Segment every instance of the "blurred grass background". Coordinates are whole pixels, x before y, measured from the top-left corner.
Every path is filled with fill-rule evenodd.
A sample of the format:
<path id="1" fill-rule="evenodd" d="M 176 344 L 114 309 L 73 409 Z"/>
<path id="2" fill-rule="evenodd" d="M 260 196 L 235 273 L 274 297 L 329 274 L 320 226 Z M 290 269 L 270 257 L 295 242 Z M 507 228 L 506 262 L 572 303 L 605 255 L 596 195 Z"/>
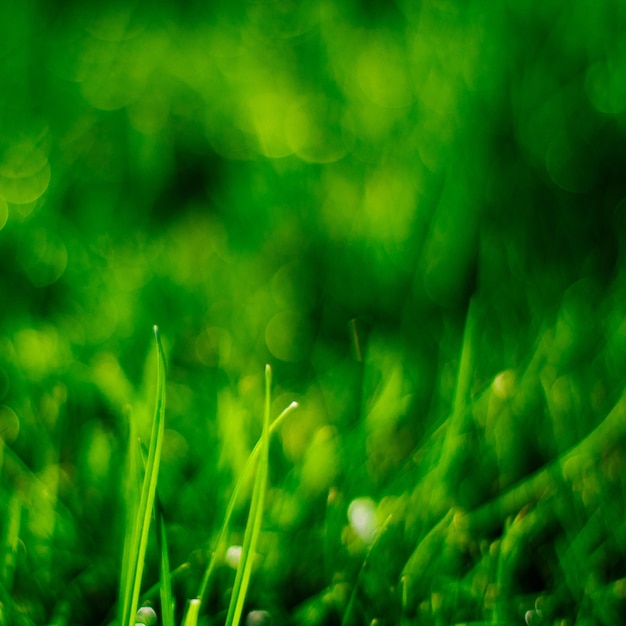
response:
<path id="1" fill-rule="evenodd" d="M 483 3 L 471 0 L 299 2 L 292 1 L 48 3 L 32 0 L 0 8 L 0 523 L 0 624 L 107 623 L 116 599 L 124 521 L 120 497 L 130 410 L 150 428 L 155 370 L 150 329 L 159 324 L 168 356 L 167 415 L 159 488 L 170 546 L 179 610 L 195 594 L 234 484 L 261 430 L 264 363 L 274 368 L 274 417 L 294 399 L 301 405 L 272 442 L 270 482 L 258 570 L 253 578 L 248 608 L 269 611 L 275 624 L 523 623 L 616 624 L 626 615 L 623 380 L 626 352 L 624 249 L 626 93 L 625 7 L 616 0 Z M 201 622 L 223 624 L 234 572 L 223 563 Z M 237 516 L 231 545 L 241 544 L 246 516 L 244 502 Z M 158 578 L 158 551 L 148 553 L 147 586 Z M 616 408 L 593 440 L 584 439 Z"/>

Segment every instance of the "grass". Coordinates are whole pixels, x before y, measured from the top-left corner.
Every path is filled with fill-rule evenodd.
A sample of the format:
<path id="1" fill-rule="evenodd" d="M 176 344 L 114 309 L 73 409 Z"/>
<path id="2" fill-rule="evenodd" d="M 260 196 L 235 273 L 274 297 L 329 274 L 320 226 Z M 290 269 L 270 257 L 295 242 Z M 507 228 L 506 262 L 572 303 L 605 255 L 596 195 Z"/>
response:
<path id="1" fill-rule="evenodd" d="M 411 623 L 417 616 L 426 623 L 450 624 L 454 614 L 482 614 L 490 619 L 482 623 L 511 623 L 516 612 L 528 621 L 561 614 L 579 593 L 588 598 L 590 582 L 582 586 L 576 577 L 587 575 L 577 559 L 590 559 L 620 537 L 624 522 L 607 532 L 601 508 L 588 509 L 589 518 L 576 503 L 583 481 L 598 480 L 589 470 L 606 452 L 608 441 L 621 442 L 626 436 L 625 401 L 622 395 L 608 414 L 582 439 L 536 469 L 483 497 L 471 508 L 458 505 L 458 495 L 449 492 L 457 483 L 446 483 L 465 452 L 457 447 L 479 418 L 480 397 L 469 392 L 476 353 L 476 320 L 470 307 L 463 340 L 450 416 L 428 437 L 428 445 L 414 451 L 414 468 L 423 478 L 400 497 L 381 499 L 373 515 L 378 518 L 356 524 L 346 545 L 360 564 L 352 580 L 338 581 L 316 600 L 294 610 L 301 622 L 314 624 L 336 619 L 344 626 L 362 622 L 378 602 L 390 602 L 389 612 L 398 623 Z M 262 435 L 253 449 L 233 489 L 195 597 L 189 599 L 181 624 L 195 626 L 206 619 L 206 603 L 212 579 L 223 561 L 235 510 L 254 471 L 254 479 L 241 552 L 224 619 L 227 626 L 242 622 L 253 570 L 264 571 L 259 552 L 270 470 L 270 438 L 297 406 L 294 401 L 270 424 L 271 396 L 271 369 L 266 367 Z M 157 400 L 140 499 L 132 501 L 133 488 L 128 488 L 132 524 L 127 527 L 120 592 L 120 623 L 133 624 L 136 619 L 151 519 L 155 518 L 160 560 L 160 620 L 168 626 L 177 623 L 167 541 L 167 523 L 157 496 L 157 480 L 164 429 L 165 371 L 163 350 L 157 333 Z M 529 576 L 540 575 L 532 571 L 519 577 L 518 569 L 526 562 L 525 550 L 536 542 L 556 549 L 556 559 L 536 566 L 557 567 L 568 573 L 562 580 L 553 579 L 554 591 L 547 596 Z M 604 598 L 604 609 L 592 602 L 579 604 L 578 613 L 606 623 L 616 615 L 621 586 L 620 579 L 605 587 L 597 580 L 592 595 Z M 412 528 L 406 526 L 411 514 L 421 516 L 423 530 L 415 535 L 416 546 L 406 559 L 395 556 L 386 565 L 386 582 L 381 582 L 380 560 L 398 545 L 405 545 Z M 527 585 L 538 590 L 515 608 L 509 590 Z M 411 511 L 410 500 L 429 492 L 428 512 Z M 553 533 L 555 522 L 567 535 L 560 539 L 541 539 L 544 533 Z M 11 523 L 5 546 L 14 545 L 16 523 Z M 137 447 L 129 445 L 129 467 L 137 463 Z M 10 552 L 5 553 L 5 581 L 11 574 Z M 579 509 L 573 521 L 563 517 L 572 506 Z M 422 455 L 437 452 L 430 462 L 418 462 Z M 189 561 L 176 568 L 174 575 L 191 567 Z M 540 585 L 550 581 L 542 572 Z M 376 527 L 375 535 L 361 529 Z M 337 528 L 326 526 L 326 532 L 337 532 Z M 476 604 L 482 595 L 483 609 Z"/>
<path id="2" fill-rule="evenodd" d="M 121 479 L 126 507 L 117 609 L 117 624 L 160 623 L 165 625 L 240 624 L 250 612 L 252 620 L 272 617 L 277 623 L 338 624 L 345 626 L 381 620 L 401 624 L 517 623 L 521 619 L 559 623 L 580 620 L 609 625 L 622 614 L 626 575 L 618 558 L 626 535 L 623 514 L 623 443 L 626 438 L 626 395 L 607 394 L 599 400 L 579 437 L 562 444 L 548 428 L 557 427 L 557 382 L 570 375 L 553 371 L 549 331 L 528 358 L 525 372 L 497 374 L 487 386 L 475 387 L 483 356 L 480 347 L 481 309 L 471 304 L 459 342 L 456 373 L 448 384 L 451 396 L 446 408 L 380 487 L 371 482 L 369 492 L 327 471 L 326 463 L 334 464 L 334 433 L 322 427 L 311 444 L 318 466 L 303 458 L 296 472 L 287 468 L 287 477 L 297 481 L 294 491 L 286 489 L 284 457 L 272 449 L 272 435 L 286 447 L 303 423 L 288 420 L 300 403 L 279 398 L 289 405 L 272 421 L 271 367 L 265 370 L 261 436 L 251 448 L 217 520 L 204 530 L 206 547 L 181 560 L 171 516 L 174 511 L 158 494 L 167 484 L 168 467 L 165 357 L 159 334 L 155 328 L 156 368 L 146 367 L 146 375 L 155 377 L 154 411 L 145 448 L 139 440 L 141 410 L 124 412 L 128 422 L 126 467 Z M 49 508 L 45 475 L 35 476 L 6 443 L 2 452 L 5 469 L 29 486 L 29 491 L 14 490 L 5 510 L 2 541 L 2 605 L 14 611 L 10 590 L 19 590 L 23 579 L 21 537 L 34 531 L 30 507 Z M 397 431 L 388 432 L 379 412 L 382 397 L 389 415 L 397 414 L 396 375 L 391 367 L 387 379 L 379 380 L 372 398 L 363 403 L 365 416 L 352 434 L 369 433 L 370 444 L 383 437 L 393 455 Z M 317 581 L 318 593 L 286 601 L 273 595 L 278 588 L 289 594 L 297 576 Z M 304 471 L 317 466 L 327 485 L 317 494 L 305 491 Z M 531 419 L 540 393 L 548 394 L 545 406 L 555 413 L 546 424 Z M 242 549 L 234 574 L 226 564 L 226 548 L 241 541 Z M 525 450 L 502 447 L 499 437 L 513 428 Z M 67 599 L 55 606 L 56 623 L 62 623 L 72 609 Z M 364 367 L 375 367 L 372 345 L 364 347 Z M 525 419 L 539 426 L 532 450 Z M 343 467 L 349 467 L 345 450 L 351 430 L 344 430 Z M 309 419 L 308 400 L 302 405 L 300 419 Z M 43 527 L 61 527 L 60 508 L 54 524 L 49 520 Z M 537 375 L 540 362 L 544 363 L 544 379 Z M 369 414 L 377 417 L 369 432 Z M 320 563 L 318 572 L 307 567 Z"/>
<path id="3" fill-rule="evenodd" d="M 289 442 L 289 419 L 299 404 L 293 401 L 272 421 L 271 367 L 265 371 L 262 431 L 232 487 L 219 524 L 207 531 L 206 560 L 196 563 L 193 556 L 171 563 L 170 513 L 159 496 L 165 442 L 167 438 L 165 357 L 159 334 L 155 328 L 156 368 L 146 368 L 155 375 L 155 406 L 145 455 L 137 434 L 142 427 L 131 411 L 126 411 L 129 426 L 124 477 L 126 516 L 117 608 L 119 624 L 151 623 L 156 620 L 165 625 L 240 624 L 248 611 L 261 620 L 268 609 L 278 623 L 339 624 L 346 626 L 382 619 L 399 624 L 515 623 L 521 619 L 559 623 L 573 619 L 609 624 L 621 615 L 625 575 L 614 555 L 620 553 L 624 535 L 622 488 L 622 443 L 626 437 L 626 396 L 608 397 L 598 406 L 613 405 L 603 417 L 598 412 L 580 439 L 561 446 L 553 439 L 544 458 L 515 456 L 525 462 L 512 477 L 506 450 L 497 445 L 497 420 L 510 418 L 509 410 L 528 411 L 543 383 L 535 375 L 538 360 L 551 352 L 549 344 L 540 341 L 526 368 L 515 379 L 498 374 L 487 388 L 471 389 L 480 363 L 478 308 L 470 306 L 459 348 L 458 368 L 451 385 L 449 413 L 436 422 L 400 465 L 377 499 L 361 498 L 368 493 L 329 490 L 326 504 L 312 493 L 298 502 L 314 508 L 289 510 L 289 493 L 280 487 L 285 479 L 272 472 L 271 435 Z M 20 541 L 30 522 L 23 492 L 15 491 L 5 511 L 2 559 L 3 606 L 12 606 L 8 590 L 20 587 Z M 316 562 L 315 549 L 324 551 L 324 578 L 320 592 L 290 606 L 293 618 L 285 617 L 269 589 L 281 586 L 281 563 L 286 563 L 291 576 L 296 576 L 303 564 Z M 269 540 L 279 523 L 286 538 L 291 524 L 302 531 L 309 523 L 322 530 L 308 555 L 305 540 L 299 539 L 294 549 L 303 551 L 301 558 L 290 554 L 286 544 Z M 36 497 L 42 486 L 8 447 L 4 447 L 4 467 L 31 481 Z M 226 548 L 242 535 L 241 553 L 234 576 L 225 564 Z M 319 441 L 316 459 L 328 458 L 331 439 Z M 382 381 L 376 393 L 394 403 L 390 387 Z M 61 624 L 69 607 L 60 603 L 55 611 Z M 324 509 L 323 523 L 304 520 Z M 361 502 L 360 519 L 350 512 Z M 389 437 L 388 433 L 373 431 L 370 437 Z M 472 489 L 457 490 L 467 480 Z M 376 397 L 364 406 L 376 407 Z"/>
<path id="4" fill-rule="evenodd" d="M 203 577 L 197 597 L 198 606 L 200 606 L 208 590 L 209 582 L 217 564 L 218 559 L 223 558 L 225 544 L 233 512 L 245 484 L 254 469 L 263 446 L 267 444 L 264 433 L 252 451 L 242 473 L 237 482 L 230 498 L 222 526 L 220 531 L 210 560 Z M 294 401 L 270 424 L 268 436 L 279 427 L 288 416 L 298 405 Z M 268 419 L 269 409 L 269 388 L 266 393 L 265 419 Z M 257 506 L 256 509 L 260 519 L 262 506 Z M 268 369 L 266 375 L 269 382 L 270 375 Z M 255 489 L 261 489 L 257 485 L 258 479 L 255 483 Z M 252 515 L 252 506 L 249 513 Z"/>
<path id="5" fill-rule="evenodd" d="M 256 471 L 253 491 L 240 560 L 226 619 L 226 626 L 238 625 L 240 621 L 254 563 L 263 516 L 263 511 L 268 478 L 269 464 L 270 401 L 271 379 L 271 370 L 268 364 L 265 371 L 265 391 L 266 397 L 263 424 L 263 432 L 261 437 L 259 458 Z"/>
<path id="6" fill-rule="evenodd" d="M 519 624 L 611 626 L 626 620 L 626 450 L 624 376 L 626 370 L 624 120 L 624 17 L 617 0 L 600 3 L 430 2 L 250 3 L 244 12 L 231 3 L 63 3 L 62 10 L 37 0 L 2 11 L 0 46 L 0 461 L 0 626 L 151 623 L 203 626 L 271 621 L 274 626 Z M 158 319 L 164 346 L 145 331 Z M 271 363 L 272 390 L 262 370 Z"/>
<path id="7" fill-rule="evenodd" d="M 137 472 L 137 456 L 132 419 L 128 455 L 127 517 L 129 521 L 126 528 L 119 597 L 119 623 L 131 625 L 147 619 L 138 608 L 147 546 L 152 518 L 156 520 L 156 530 L 160 556 L 160 578 L 159 591 L 162 622 L 164 626 L 175 626 L 175 600 L 172 590 L 172 573 L 170 569 L 166 528 L 162 508 L 157 495 L 157 487 L 165 419 L 165 357 L 158 330 L 155 325 L 157 369 L 155 413 L 153 421 L 148 457 L 143 467 L 143 478 L 139 501 L 133 487 L 135 483 L 133 474 Z M 233 511 L 242 490 L 252 471 L 256 472 L 242 549 L 226 618 L 226 626 L 240 623 L 254 563 L 262 522 L 269 471 L 269 437 L 298 405 L 294 401 L 270 425 L 271 387 L 271 367 L 267 365 L 265 371 L 265 399 L 262 436 L 252 451 L 231 496 L 222 527 L 200 586 L 198 597 L 190 600 L 182 622 L 183 626 L 196 626 L 204 598 L 218 559 L 223 557 L 223 549 Z"/>
<path id="8" fill-rule="evenodd" d="M 165 411 L 165 359 L 157 327 L 154 328 L 157 350 L 157 374 L 155 412 L 147 459 L 139 499 L 134 489 L 134 475 L 137 470 L 136 442 L 133 436 L 135 431 L 131 426 L 128 455 L 129 479 L 130 486 L 127 492 L 127 516 L 128 522 L 125 535 L 120 588 L 120 605 L 119 623 L 124 626 L 134 626 L 138 608 L 151 520 L 155 506 L 156 491 L 164 433 Z M 166 601 L 163 611 L 164 616 L 171 619 L 171 590 L 164 589 L 162 596 Z M 165 554 L 166 547 L 160 534 L 164 564 L 169 568 Z M 165 572 L 163 580 L 169 579 L 169 572 Z"/>

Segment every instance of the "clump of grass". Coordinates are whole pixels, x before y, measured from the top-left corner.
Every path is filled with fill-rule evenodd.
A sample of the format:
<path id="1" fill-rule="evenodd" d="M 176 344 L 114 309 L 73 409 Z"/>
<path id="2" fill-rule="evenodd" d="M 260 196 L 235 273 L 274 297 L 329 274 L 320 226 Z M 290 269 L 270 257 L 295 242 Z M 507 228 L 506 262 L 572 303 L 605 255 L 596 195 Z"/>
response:
<path id="1" fill-rule="evenodd" d="M 163 626 L 175 626 L 175 603 L 172 587 L 172 572 L 170 567 L 165 522 L 157 493 L 157 481 L 164 433 L 165 391 L 165 357 L 157 326 L 154 326 L 157 360 L 156 404 L 148 455 L 144 468 L 143 480 L 139 497 L 133 477 L 137 474 L 137 449 L 135 445 L 135 425 L 131 417 L 128 465 L 130 478 L 126 492 L 127 520 L 120 586 L 119 625 L 130 626 L 144 621 L 144 616 L 139 615 L 138 607 L 151 519 L 154 512 L 160 557 L 160 574 L 159 591 Z M 243 488 L 257 466 L 243 544 L 226 619 L 226 626 L 238 624 L 241 618 L 249 585 L 262 523 L 269 471 L 269 441 L 271 435 L 298 405 L 294 401 L 270 425 L 271 385 L 271 367 L 267 365 L 265 371 L 265 397 L 262 435 L 250 454 L 246 465 L 233 490 L 213 553 L 202 579 L 197 597 L 190 600 L 182 622 L 184 626 L 196 626 L 202 605 L 218 560 L 222 557 L 234 508 Z"/>
<path id="2" fill-rule="evenodd" d="M 155 502 L 157 481 L 164 433 L 165 391 L 165 358 L 157 326 L 154 326 L 157 354 L 157 378 L 155 411 L 149 448 L 139 500 L 137 502 L 137 494 L 133 478 L 137 470 L 137 458 L 134 423 L 131 417 L 131 424 L 128 459 L 130 482 L 127 489 L 127 521 L 120 587 L 119 622 L 120 626 L 133 626 L 135 622 L 140 593 L 151 518 Z M 165 592 L 165 607 L 170 605 L 171 592 Z"/>

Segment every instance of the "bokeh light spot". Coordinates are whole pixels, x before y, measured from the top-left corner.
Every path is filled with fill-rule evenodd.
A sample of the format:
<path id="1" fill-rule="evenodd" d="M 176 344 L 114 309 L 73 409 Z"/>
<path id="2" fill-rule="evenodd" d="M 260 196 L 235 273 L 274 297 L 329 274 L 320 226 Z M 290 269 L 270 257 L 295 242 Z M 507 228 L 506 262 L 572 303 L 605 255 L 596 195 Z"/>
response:
<path id="1" fill-rule="evenodd" d="M 141 13 L 135 10 L 130 6 L 122 4 L 117 4 L 117 6 L 110 6 L 100 11 L 94 11 L 83 19 L 83 27 L 92 37 L 109 42 L 118 42 L 127 40 L 138 35 L 144 29 L 144 24 L 141 18 Z"/>
<path id="2" fill-rule="evenodd" d="M 510 370 L 506 370 L 497 375 L 492 382 L 492 388 L 494 393 L 501 399 L 508 399 L 513 395 L 516 384 L 516 375 L 514 371 Z"/>
<path id="3" fill-rule="evenodd" d="M 413 92 L 404 60 L 406 55 L 396 40 L 388 33 L 379 32 L 378 34 L 373 34 L 366 47 L 364 46 L 358 61 L 357 70 L 360 87 L 367 98 L 374 103 L 385 108 L 407 107 L 413 100 Z"/>
<path id="4" fill-rule="evenodd" d="M 270 158 L 280 158 L 292 154 L 293 150 L 289 145 L 286 138 L 284 121 L 291 104 L 291 99 L 287 94 L 274 92 L 255 94 L 254 98 L 249 101 L 249 108 L 251 117 L 257 139 L 259 152 Z"/>
<path id="5" fill-rule="evenodd" d="M 163 129 L 166 124 L 169 115 L 170 105 L 168 94 L 161 90 L 154 89 L 150 89 L 128 106 L 128 113 L 131 124 L 136 130 L 145 135 L 152 135 L 157 133 Z"/>
<path id="6" fill-rule="evenodd" d="M 5 200 L 14 204 L 27 204 L 33 202 L 42 196 L 47 189 L 51 178 L 51 172 L 47 156 L 40 148 L 29 142 L 24 142 L 12 146 L 0 156 L 0 194 Z"/>
<path id="7" fill-rule="evenodd" d="M 44 287 L 53 284 L 62 276 L 66 269 L 68 260 L 68 255 L 66 247 L 62 239 L 50 231 L 41 228 L 30 233 L 24 242 L 20 255 L 21 265 L 35 287 Z"/>
<path id="8" fill-rule="evenodd" d="M 369 231 L 371 236 L 384 242 L 400 242 L 406 239 L 409 234 L 415 207 L 415 191 L 410 176 L 398 168 L 381 168 L 370 177 L 365 186 L 364 212 L 369 221 Z"/>
<path id="9" fill-rule="evenodd" d="M 105 431 L 98 425 L 90 429 L 87 439 L 88 443 L 86 446 L 86 469 L 91 479 L 97 482 L 104 481 L 107 477 L 112 455 L 111 442 Z"/>
<path id="10" fill-rule="evenodd" d="M 290 362 L 300 362 L 308 355 L 312 339 L 312 331 L 309 322 L 302 313 L 295 311 L 284 311 L 275 315 L 266 326 L 265 335 L 266 344 L 271 353 L 280 360 Z"/>
<path id="11" fill-rule="evenodd" d="M 31 378 L 35 380 L 40 379 L 58 366 L 65 357 L 63 347 L 59 341 L 59 336 L 54 329 L 38 330 L 27 328 L 17 332 L 14 336 L 13 341 L 15 349 L 16 364 Z"/>
<path id="12" fill-rule="evenodd" d="M 15 412 L 9 407 L 5 405 L 0 405 L 0 439 L 7 443 L 12 443 L 18 436 L 20 428 L 20 422 Z"/>
<path id="13" fill-rule="evenodd" d="M 370 498 L 357 498 L 350 503 L 348 510 L 348 519 L 353 530 L 356 534 L 364 543 L 369 545 L 375 537 L 378 530 L 378 525 L 376 513 L 376 503 Z"/>
<path id="14" fill-rule="evenodd" d="M 242 546 L 238 545 L 232 545 L 228 547 L 225 556 L 225 561 L 228 566 L 236 570 L 238 567 L 241 559 L 242 551 Z"/>
<path id="15" fill-rule="evenodd" d="M 206 327 L 197 337 L 195 343 L 195 349 L 198 359 L 204 364 L 210 367 L 214 367 L 220 365 L 224 365 L 228 362 L 231 351 L 231 338 L 229 333 L 221 328 L 211 327 Z"/>
<path id="16" fill-rule="evenodd" d="M 162 458 L 165 463 L 170 462 L 179 462 L 185 458 L 189 451 L 189 445 L 186 439 L 178 431 L 171 429 L 165 429 L 162 450 Z"/>
<path id="17" fill-rule="evenodd" d="M 608 62 L 598 62 L 590 66 L 586 74 L 585 87 L 589 99 L 598 112 L 610 115 L 618 115 L 626 109 L 626 71 L 618 67 L 612 67 Z"/>
<path id="18" fill-rule="evenodd" d="M 317 95 L 299 102 L 292 106 L 285 121 L 286 136 L 289 144 L 294 153 L 306 162 L 319 163 L 328 163 L 336 161 L 344 156 L 347 150 L 344 138 L 344 129 L 341 109 L 337 103 L 322 95 Z"/>
<path id="19" fill-rule="evenodd" d="M 340 465 L 338 441 L 336 429 L 328 425 L 320 428 L 314 434 L 310 445 L 305 455 L 301 476 L 303 488 L 311 493 L 320 493 L 330 488 L 337 475 Z"/>

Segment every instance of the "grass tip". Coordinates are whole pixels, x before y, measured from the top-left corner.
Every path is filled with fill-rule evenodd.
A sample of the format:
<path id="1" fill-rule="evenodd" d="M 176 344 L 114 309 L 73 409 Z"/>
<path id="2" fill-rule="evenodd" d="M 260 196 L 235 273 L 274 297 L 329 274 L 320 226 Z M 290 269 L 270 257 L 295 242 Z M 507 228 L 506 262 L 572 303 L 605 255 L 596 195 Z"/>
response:
<path id="1" fill-rule="evenodd" d="M 187 612 L 183 622 L 183 626 L 196 626 L 200 607 L 200 599 L 196 598 L 190 600 L 187 608 Z"/>

